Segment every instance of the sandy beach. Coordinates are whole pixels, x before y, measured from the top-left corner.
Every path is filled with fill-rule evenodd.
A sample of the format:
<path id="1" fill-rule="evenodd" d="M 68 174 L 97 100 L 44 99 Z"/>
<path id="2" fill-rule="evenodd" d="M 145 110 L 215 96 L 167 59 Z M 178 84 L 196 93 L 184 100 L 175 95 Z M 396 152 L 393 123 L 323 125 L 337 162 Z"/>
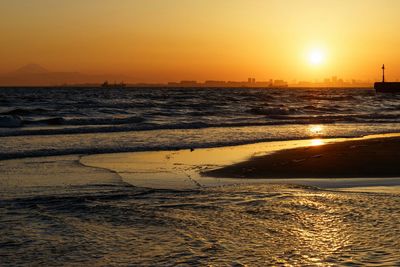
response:
<path id="1" fill-rule="evenodd" d="M 354 140 L 330 144 L 290 149 L 279 151 L 268 155 L 252 157 L 249 160 L 218 169 L 204 172 L 203 174 L 207 176 L 218 177 L 241 178 L 331 178 L 384 177 L 400 177 L 400 171 L 399 159 L 400 153 L 400 137 L 390 137 L 388 138 L 378 138 Z"/>

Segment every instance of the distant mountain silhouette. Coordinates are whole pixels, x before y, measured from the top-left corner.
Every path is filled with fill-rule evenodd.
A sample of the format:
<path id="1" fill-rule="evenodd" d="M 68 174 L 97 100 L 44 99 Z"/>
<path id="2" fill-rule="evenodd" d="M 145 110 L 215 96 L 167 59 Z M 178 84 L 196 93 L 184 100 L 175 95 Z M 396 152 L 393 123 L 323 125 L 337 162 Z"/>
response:
<path id="1" fill-rule="evenodd" d="M 18 69 L 11 73 L 14 74 L 41 74 L 48 73 L 49 71 L 41 66 L 40 65 L 31 63 L 32 64 L 28 64 Z"/>
<path id="2" fill-rule="evenodd" d="M 49 71 L 45 68 L 37 64 L 32 63 L 24 66 L 6 74 L 0 75 L 0 85 L 5 86 L 52 86 L 80 84 L 102 84 L 105 80 L 112 81 L 128 81 L 129 77 L 121 75 L 92 75 L 84 74 L 77 72 L 55 72 Z"/>

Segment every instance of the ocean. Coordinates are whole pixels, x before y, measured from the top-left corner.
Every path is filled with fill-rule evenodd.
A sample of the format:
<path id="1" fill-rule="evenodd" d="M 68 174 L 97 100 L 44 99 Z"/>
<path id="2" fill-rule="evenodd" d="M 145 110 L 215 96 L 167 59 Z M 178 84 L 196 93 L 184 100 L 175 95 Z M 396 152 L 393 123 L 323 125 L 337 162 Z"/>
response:
<path id="1" fill-rule="evenodd" d="M 400 132 L 400 95 L 378 95 L 371 89 L 255 89 L 241 88 L 237 89 L 171 88 L 133 88 L 115 89 L 93 88 L 0 88 L 0 159 L 34 156 L 140 151 L 210 147 L 260 142 L 262 141 L 361 136 L 370 134 Z"/>
<path id="2" fill-rule="evenodd" d="M 164 172 L 162 177 L 173 177 L 194 168 L 171 160 L 179 149 L 214 147 L 262 142 L 343 137 L 355 137 L 373 134 L 400 132 L 400 95 L 378 95 L 371 89 L 183 89 L 127 88 L 123 89 L 79 88 L 1 88 L 0 94 L 0 266 L 293 266 L 399 266 L 400 234 L 400 194 L 384 193 L 344 192 L 301 185 L 279 184 L 224 184 L 223 178 L 218 186 L 172 189 L 161 189 L 136 186 L 132 183 L 145 169 L 135 170 L 135 166 L 147 165 L 145 180 Z M 91 163 L 98 157 L 85 154 L 124 152 L 155 151 L 172 150 L 158 154 L 158 161 L 150 154 L 147 159 L 136 153 L 129 161 L 123 162 L 127 154 L 103 155 L 103 162 L 115 168 L 97 167 Z M 197 149 L 193 152 L 181 153 L 181 157 L 190 162 L 186 154 L 209 153 Z M 170 162 L 172 172 L 159 166 L 161 161 Z M 211 163 L 222 156 L 217 153 L 208 159 Z M 190 175 L 184 179 L 193 185 L 193 179 Z"/>

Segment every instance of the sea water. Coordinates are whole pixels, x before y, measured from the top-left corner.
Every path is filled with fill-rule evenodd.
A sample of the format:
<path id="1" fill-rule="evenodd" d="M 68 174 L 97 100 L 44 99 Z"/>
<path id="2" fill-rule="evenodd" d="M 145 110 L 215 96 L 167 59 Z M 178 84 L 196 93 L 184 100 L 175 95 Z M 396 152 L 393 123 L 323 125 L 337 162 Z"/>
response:
<path id="1" fill-rule="evenodd" d="M 388 266 L 399 266 L 400 194 L 329 191 L 302 185 L 278 185 L 264 184 L 219 186 L 188 189 L 154 189 L 135 186 L 116 171 L 83 165 L 81 160 L 82 154 L 225 146 L 266 141 L 337 137 L 352 137 L 378 133 L 400 132 L 400 97 L 395 95 L 376 95 L 372 90 L 364 89 L 144 89 L 134 88 L 118 89 L 64 88 L 0 88 L 0 182 L 0 266 L 201 266 L 332 265 L 355 266 L 359 265 Z M 48 157 L 52 155 L 65 155 L 60 157 Z"/>
<path id="2" fill-rule="evenodd" d="M 0 159 L 11 158 L 82 153 L 86 154 L 112 152 L 142 151 L 223 146 L 259 142 L 263 141 L 339 137 L 353 137 L 371 134 L 396 132 L 400 131 L 400 95 L 377 94 L 371 89 L 277 89 L 221 88 L 217 89 L 195 88 L 129 88 L 117 89 L 95 88 L 0 88 Z"/>

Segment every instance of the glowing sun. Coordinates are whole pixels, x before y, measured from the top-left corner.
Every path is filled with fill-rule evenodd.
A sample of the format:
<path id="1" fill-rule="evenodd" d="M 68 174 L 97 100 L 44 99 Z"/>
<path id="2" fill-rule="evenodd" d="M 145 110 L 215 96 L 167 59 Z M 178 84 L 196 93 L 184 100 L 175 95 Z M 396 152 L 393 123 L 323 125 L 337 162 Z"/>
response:
<path id="1" fill-rule="evenodd" d="M 325 60 L 325 54 L 322 50 L 316 49 L 309 51 L 308 57 L 309 63 L 312 65 L 321 65 Z"/>

